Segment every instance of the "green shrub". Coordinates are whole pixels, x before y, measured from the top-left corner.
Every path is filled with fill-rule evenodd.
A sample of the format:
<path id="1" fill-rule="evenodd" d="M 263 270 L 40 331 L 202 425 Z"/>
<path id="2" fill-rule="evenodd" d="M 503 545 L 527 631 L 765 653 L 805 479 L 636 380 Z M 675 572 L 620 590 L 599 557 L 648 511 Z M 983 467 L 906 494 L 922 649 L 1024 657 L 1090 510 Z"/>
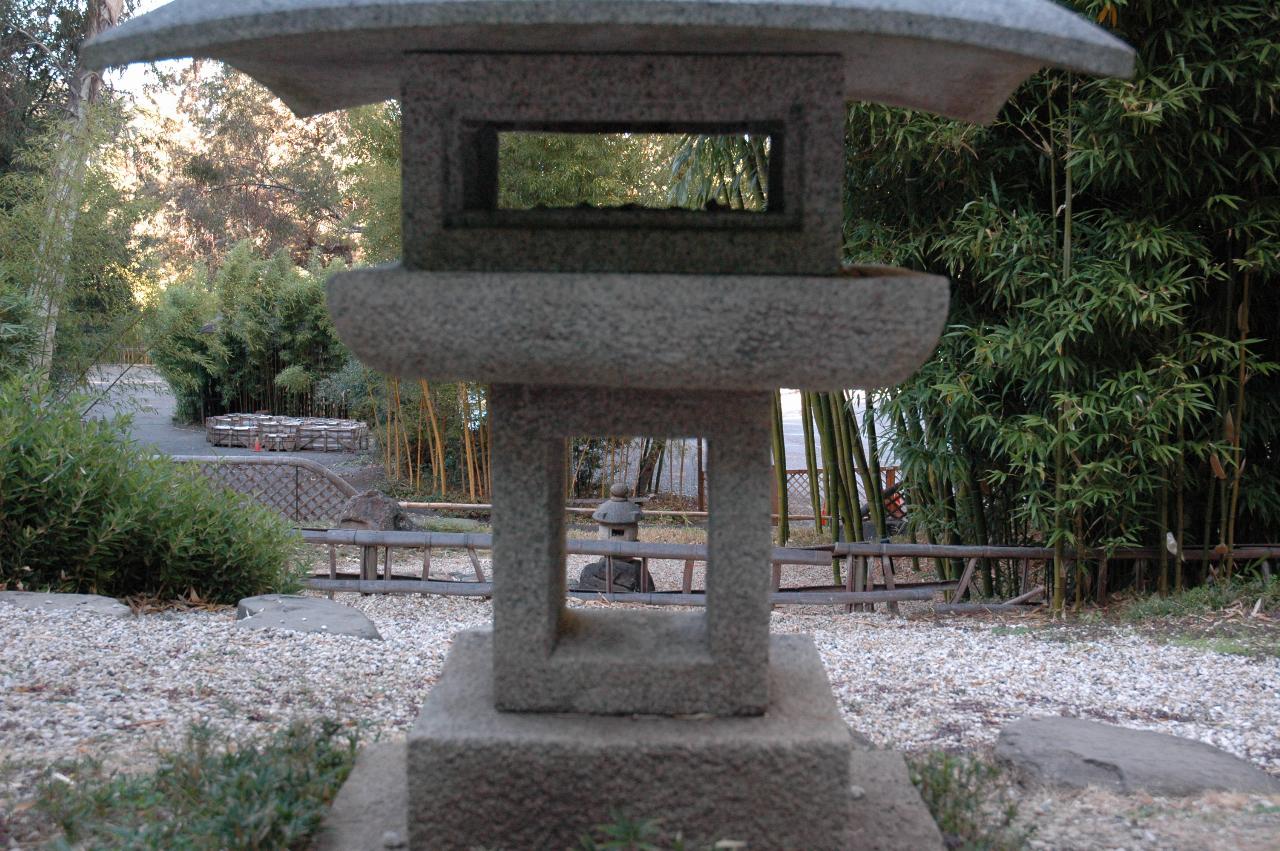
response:
<path id="1" fill-rule="evenodd" d="M 33 382 L 14 377 L 0 382 L 0 586 L 123 596 L 142 594 L 175 599 L 193 591 L 206 601 L 233 603 L 242 597 L 297 587 L 289 568 L 297 538 L 282 518 L 269 510 L 210 483 L 192 468 L 155 458 L 124 436 L 125 419 L 82 421 L 79 400 L 57 400 L 32 388 Z"/>
<path id="2" fill-rule="evenodd" d="M 6 289 L 0 281 L 0 376 L 8 375 L 26 368 L 39 342 L 34 301 L 25 293 Z"/>
<path id="3" fill-rule="evenodd" d="M 1261 611 L 1271 611 L 1280 610 L 1280 579 L 1256 577 L 1239 577 L 1230 581 L 1218 581 L 1164 597 L 1152 596 L 1136 600 L 1123 611 L 1123 616 L 1130 621 L 1141 621 L 1154 618 L 1177 617 L 1220 611 L 1239 603 L 1251 608 L 1262 599 Z"/>
<path id="4" fill-rule="evenodd" d="M 143 327 L 151 358 L 177 398 L 177 417 L 198 423 L 205 416 L 230 411 L 269 410 L 276 414 L 315 415 L 334 410 L 325 400 L 311 398 L 316 384 L 345 367 L 351 356 L 339 340 L 327 312 L 324 283 L 333 270 L 314 263 L 306 268 L 297 266 L 286 254 L 260 258 L 250 243 L 244 241 L 230 250 L 212 276 L 198 269 L 190 278 L 165 289 Z"/>
<path id="5" fill-rule="evenodd" d="M 37 805 L 65 834 L 57 846 L 103 849 L 269 849 L 304 848 L 320 824 L 326 808 L 349 773 L 355 757 L 355 737 L 341 733 L 337 724 L 326 723 L 316 726 L 294 725 L 266 741 L 223 751 L 215 747 L 215 735 L 206 728 L 193 728 L 183 749 L 162 755 L 160 766 L 153 774 L 134 776 L 110 775 L 92 760 L 57 767 L 59 773 L 42 786 Z"/>
<path id="6" fill-rule="evenodd" d="M 1000 769 L 975 757 L 936 751 L 909 760 L 910 776 L 943 835 L 948 849 L 966 849 L 970 851 L 1001 851 L 1024 847 L 1027 836 L 1013 827 L 1018 810 L 1005 793 Z"/>

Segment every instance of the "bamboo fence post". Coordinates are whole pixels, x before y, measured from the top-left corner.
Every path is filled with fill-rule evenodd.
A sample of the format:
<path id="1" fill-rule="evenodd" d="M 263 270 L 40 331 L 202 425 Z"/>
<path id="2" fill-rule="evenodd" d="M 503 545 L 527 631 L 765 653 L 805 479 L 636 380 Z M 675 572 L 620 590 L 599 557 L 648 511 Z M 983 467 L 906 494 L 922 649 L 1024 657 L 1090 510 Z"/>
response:
<path id="1" fill-rule="evenodd" d="M 335 580 L 337 577 L 336 545 L 331 544 L 328 548 L 329 552 L 329 578 Z M 333 600 L 335 595 L 333 591 L 327 593 L 327 599 Z"/>
<path id="2" fill-rule="evenodd" d="M 896 586 L 894 573 L 891 556 L 882 555 L 879 560 L 884 577 L 885 585 L 886 590 L 892 592 L 896 590 Z M 888 605 L 889 610 L 894 614 L 899 614 L 899 608 L 896 601 L 890 601 Z"/>

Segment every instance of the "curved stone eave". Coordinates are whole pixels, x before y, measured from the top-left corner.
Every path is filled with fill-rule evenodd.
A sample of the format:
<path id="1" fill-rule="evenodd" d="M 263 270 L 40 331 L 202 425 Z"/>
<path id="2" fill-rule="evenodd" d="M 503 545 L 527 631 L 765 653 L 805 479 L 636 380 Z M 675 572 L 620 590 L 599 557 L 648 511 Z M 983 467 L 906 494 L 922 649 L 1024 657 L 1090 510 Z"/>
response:
<path id="1" fill-rule="evenodd" d="M 965 120 L 987 121 L 1022 80 L 1041 67 L 1052 66 L 1100 76 L 1130 76 L 1133 68 L 1133 50 L 1104 31 L 1047 0 L 703 0 L 295 0 L 177 0 L 93 39 L 84 49 L 84 60 L 95 67 L 190 56 L 223 60 L 257 78 L 302 116 L 398 97 L 398 56 L 412 50 L 480 51 L 836 53 L 847 58 L 846 97 L 914 107 Z"/>

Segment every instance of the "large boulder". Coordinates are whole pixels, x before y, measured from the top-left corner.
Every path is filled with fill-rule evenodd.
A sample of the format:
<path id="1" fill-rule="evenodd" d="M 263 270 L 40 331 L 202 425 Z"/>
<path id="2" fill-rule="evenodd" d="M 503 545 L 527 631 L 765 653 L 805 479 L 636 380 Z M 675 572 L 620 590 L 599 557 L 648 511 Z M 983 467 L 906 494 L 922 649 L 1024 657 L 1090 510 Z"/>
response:
<path id="1" fill-rule="evenodd" d="M 640 586 L 641 564 L 640 560 L 613 558 L 613 586 L 610 592 L 617 593 L 638 591 Z M 605 558 L 584 566 L 573 590 L 580 591 L 596 591 L 605 592 L 607 583 L 607 567 Z"/>
<path id="2" fill-rule="evenodd" d="M 96 595 L 5 591 L 0 593 L 0 603 L 6 603 L 30 610 L 49 611 L 69 611 L 86 612 L 109 617 L 126 617 L 132 614 L 131 609 L 114 598 Z"/>
<path id="3" fill-rule="evenodd" d="M 410 530 L 414 528 L 401 509 L 397 500 L 376 490 L 369 490 L 350 498 L 340 513 L 338 528 L 369 530 Z"/>
<path id="4" fill-rule="evenodd" d="M 410 531 L 415 528 L 401 508 L 398 501 L 377 490 L 369 490 L 350 498 L 340 513 L 337 528 L 371 531 Z M 376 546 L 364 546 L 361 553 L 361 578 L 365 580 L 377 579 L 378 574 L 378 551 Z"/>
<path id="5" fill-rule="evenodd" d="M 1026 781 L 1077 788 L 1098 787 L 1126 794 L 1138 792 L 1164 796 L 1192 796 L 1211 790 L 1267 794 L 1280 794 L 1280 781 L 1248 762 L 1210 745 L 1166 734 L 1131 729 L 1080 719 L 1057 717 L 1031 717 L 1011 722 L 1002 729 L 995 748 L 996 756 L 1012 766 Z"/>
<path id="6" fill-rule="evenodd" d="M 353 608 L 322 598 L 272 594 L 243 599 L 238 603 L 236 627 L 244 629 L 277 629 L 308 633 L 352 636 L 372 640 L 383 640 L 374 623 L 361 612 Z"/>

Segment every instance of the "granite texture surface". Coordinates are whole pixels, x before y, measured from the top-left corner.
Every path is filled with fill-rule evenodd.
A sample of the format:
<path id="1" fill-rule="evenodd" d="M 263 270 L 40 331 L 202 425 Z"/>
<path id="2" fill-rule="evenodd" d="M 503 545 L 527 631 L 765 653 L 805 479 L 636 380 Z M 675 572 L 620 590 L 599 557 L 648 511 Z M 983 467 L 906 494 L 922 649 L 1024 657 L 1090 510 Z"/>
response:
<path id="1" fill-rule="evenodd" d="M 816 851 L 873 847 L 925 849 L 942 847 L 933 827 L 933 844 L 894 844 L 892 830 L 873 839 L 889 844 L 856 844 L 851 767 L 857 768 L 856 742 L 840 717 L 822 663 L 810 638 L 803 636 L 774 637 L 770 673 L 775 696 L 766 715 L 746 718 L 590 716 L 495 711 L 490 676 L 492 647 L 489 633 L 473 632 L 457 636 L 442 678 L 430 694 L 408 743 L 409 829 L 413 849 L 519 849 L 576 847 L 581 836 L 613 813 L 639 819 L 659 815 L 697 848 L 725 838 L 744 841 L 752 848 Z M 902 813 L 925 819 L 924 830 L 911 833 L 915 841 L 933 825 L 910 783 L 894 793 Z M 875 789 L 876 777 L 859 777 L 865 789 Z"/>
<path id="2" fill-rule="evenodd" d="M 341 338 L 367 365 L 387 373 L 441 380 L 658 388 L 756 390 L 792 387 L 814 390 L 890 386 L 905 379 L 932 354 L 949 309 L 950 291 L 946 278 L 891 269 L 864 269 L 833 276 L 669 275 L 411 272 L 397 266 L 356 270 L 332 276 L 328 284 L 328 307 Z"/>
<path id="3" fill-rule="evenodd" d="M 494 384 L 489 397 L 493 466 L 494 584 L 494 689 L 499 708 L 512 711 L 736 715 L 761 713 L 767 705 L 771 478 L 769 448 L 771 399 L 768 393 L 745 393 L 582 389 Z M 578 435 L 617 436 L 706 436 L 708 443 L 709 557 L 706 611 L 696 613 L 571 611 L 565 608 L 564 513 L 566 438 Z"/>
<path id="4" fill-rule="evenodd" d="M 1197 796 L 1213 790 L 1264 795 L 1280 795 L 1280 781 L 1253 764 L 1206 743 L 1152 731 L 1133 729 L 1084 719 L 1044 716 L 1023 718 L 1004 725 L 996 744 L 995 755 L 1031 783 L 1078 788 L 1100 787 L 1125 795 L 1144 793 L 1161 796 Z"/>
<path id="5" fill-rule="evenodd" d="M 369 640 L 383 640 L 375 625 L 363 612 L 331 600 L 293 595 L 270 594 L 241 599 L 236 608 L 236 628 L 260 630 L 284 630 L 297 632 L 352 636 Z"/>
<path id="6" fill-rule="evenodd" d="M 45 611 L 64 611 L 89 612 L 98 615 L 112 617 L 130 617 L 133 613 L 128 606 L 116 599 L 99 595 L 13 591 L 0 591 L 0 603 L 6 603 L 30 610 Z"/>
<path id="7" fill-rule="evenodd" d="M 844 111 L 838 58 L 827 56 L 729 56 L 420 54 L 408 57 L 403 99 L 403 264 L 406 268 L 463 271 L 608 272 L 733 274 L 748 266 L 754 274 L 834 275 L 841 267 Z M 519 129 L 578 132 L 749 133 L 770 138 L 768 211 L 579 208 L 518 210 L 499 209 L 498 134 Z"/>
<path id="8" fill-rule="evenodd" d="M 842 57 L 845 97 L 929 110 L 964 120 L 990 121 L 1013 89 L 1038 68 L 1052 66 L 1105 76 L 1129 76 L 1133 67 L 1133 51 L 1107 32 L 1048 0 L 576 0 L 177 0 L 102 35 L 86 46 L 83 56 L 95 67 L 186 56 L 219 58 L 256 77 L 300 114 L 313 114 L 397 97 L 404 51 L 530 52 L 765 53 L 835 54 Z"/>

